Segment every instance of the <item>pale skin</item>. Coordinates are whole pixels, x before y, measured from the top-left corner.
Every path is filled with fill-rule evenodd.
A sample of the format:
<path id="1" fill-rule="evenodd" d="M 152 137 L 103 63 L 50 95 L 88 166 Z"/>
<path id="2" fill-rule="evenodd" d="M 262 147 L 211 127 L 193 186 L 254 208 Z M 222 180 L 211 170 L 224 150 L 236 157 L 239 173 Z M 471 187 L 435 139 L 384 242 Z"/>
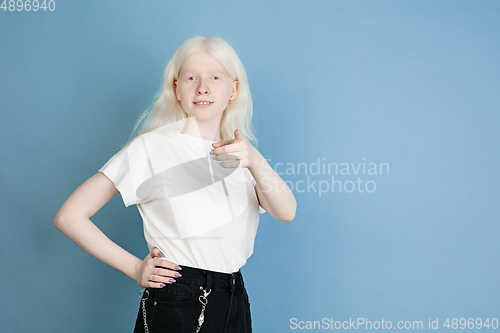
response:
<path id="1" fill-rule="evenodd" d="M 224 168 L 247 167 L 256 181 L 255 190 L 260 205 L 278 221 L 291 221 L 295 218 L 296 204 L 294 196 L 286 184 L 272 168 L 256 148 L 236 129 L 234 140 L 220 141 L 220 124 L 223 113 L 230 101 L 235 98 L 238 92 L 238 82 L 231 80 L 223 67 L 203 49 L 188 57 L 181 67 L 179 78 L 173 85 L 177 98 L 188 118 L 187 124 L 182 133 L 216 141 L 211 152 Z M 183 273 L 178 264 L 159 258 L 164 256 L 156 247 L 142 260 L 128 252 L 108 238 L 90 219 L 98 211 L 118 193 L 114 183 L 102 173 L 98 172 L 78 187 L 64 203 L 55 216 L 54 225 L 65 235 L 84 250 L 99 260 L 121 272 L 138 283 L 142 288 L 160 288 L 175 281 Z M 206 101 L 202 105 L 199 101 Z"/>

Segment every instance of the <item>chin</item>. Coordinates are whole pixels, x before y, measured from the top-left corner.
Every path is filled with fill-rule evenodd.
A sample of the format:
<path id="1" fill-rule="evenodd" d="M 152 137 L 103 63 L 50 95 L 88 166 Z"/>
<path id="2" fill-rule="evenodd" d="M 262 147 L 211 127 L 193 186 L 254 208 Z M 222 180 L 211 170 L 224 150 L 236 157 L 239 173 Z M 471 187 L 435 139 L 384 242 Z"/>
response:
<path id="1" fill-rule="evenodd" d="M 212 119 L 219 118 L 217 117 L 222 117 L 222 113 L 219 113 L 198 111 L 191 115 L 193 116 L 199 121 L 206 121 Z"/>

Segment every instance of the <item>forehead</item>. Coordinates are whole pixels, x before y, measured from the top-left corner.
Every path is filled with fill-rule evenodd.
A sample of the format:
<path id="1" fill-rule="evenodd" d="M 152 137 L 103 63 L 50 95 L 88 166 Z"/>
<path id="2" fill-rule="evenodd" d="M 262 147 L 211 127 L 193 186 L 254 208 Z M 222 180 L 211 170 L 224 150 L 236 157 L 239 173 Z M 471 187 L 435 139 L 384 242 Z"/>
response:
<path id="1" fill-rule="evenodd" d="M 181 67 L 180 72 L 198 72 L 202 73 L 209 72 L 219 72 L 225 74 L 227 74 L 223 66 L 212 56 L 208 52 L 204 51 L 199 51 L 190 55 L 184 62 Z"/>

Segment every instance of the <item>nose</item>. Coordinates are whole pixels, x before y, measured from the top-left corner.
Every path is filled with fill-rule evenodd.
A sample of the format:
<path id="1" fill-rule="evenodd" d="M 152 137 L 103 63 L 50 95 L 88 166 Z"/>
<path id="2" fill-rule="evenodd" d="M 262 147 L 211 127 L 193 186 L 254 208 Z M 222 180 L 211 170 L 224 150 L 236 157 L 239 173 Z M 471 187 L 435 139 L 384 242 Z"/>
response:
<path id="1" fill-rule="evenodd" d="M 200 95 L 205 95 L 210 93 L 210 91 L 206 83 L 205 84 L 205 80 L 201 80 L 198 82 L 200 82 L 197 89 L 197 94 Z"/>

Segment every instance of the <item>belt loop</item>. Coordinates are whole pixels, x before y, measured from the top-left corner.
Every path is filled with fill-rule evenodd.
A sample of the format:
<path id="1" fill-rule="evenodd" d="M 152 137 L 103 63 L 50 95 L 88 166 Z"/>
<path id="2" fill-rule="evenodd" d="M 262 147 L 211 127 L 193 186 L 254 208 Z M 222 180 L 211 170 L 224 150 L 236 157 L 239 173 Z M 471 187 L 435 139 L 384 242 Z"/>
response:
<path id="1" fill-rule="evenodd" d="M 207 270 L 205 271 L 207 272 L 206 279 L 206 287 L 205 285 L 206 290 L 210 290 L 212 287 L 212 278 L 213 280 L 212 272 Z"/>
<path id="2" fill-rule="evenodd" d="M 239 270 L 238 272 L 232 273 L 231 274 L 231 282 L 230 280 L 231 286 L 231 290 L 236 290 L 238 289 L 239 279 L 240 281 Z"/>
<path id="3" fill-rule="evenodd" d="M 244 287 L 244 283 L 243 278 L 241 272 L 241 270 L 238 271 L 240 277 L 241 285 L 242 290 Z"/>

